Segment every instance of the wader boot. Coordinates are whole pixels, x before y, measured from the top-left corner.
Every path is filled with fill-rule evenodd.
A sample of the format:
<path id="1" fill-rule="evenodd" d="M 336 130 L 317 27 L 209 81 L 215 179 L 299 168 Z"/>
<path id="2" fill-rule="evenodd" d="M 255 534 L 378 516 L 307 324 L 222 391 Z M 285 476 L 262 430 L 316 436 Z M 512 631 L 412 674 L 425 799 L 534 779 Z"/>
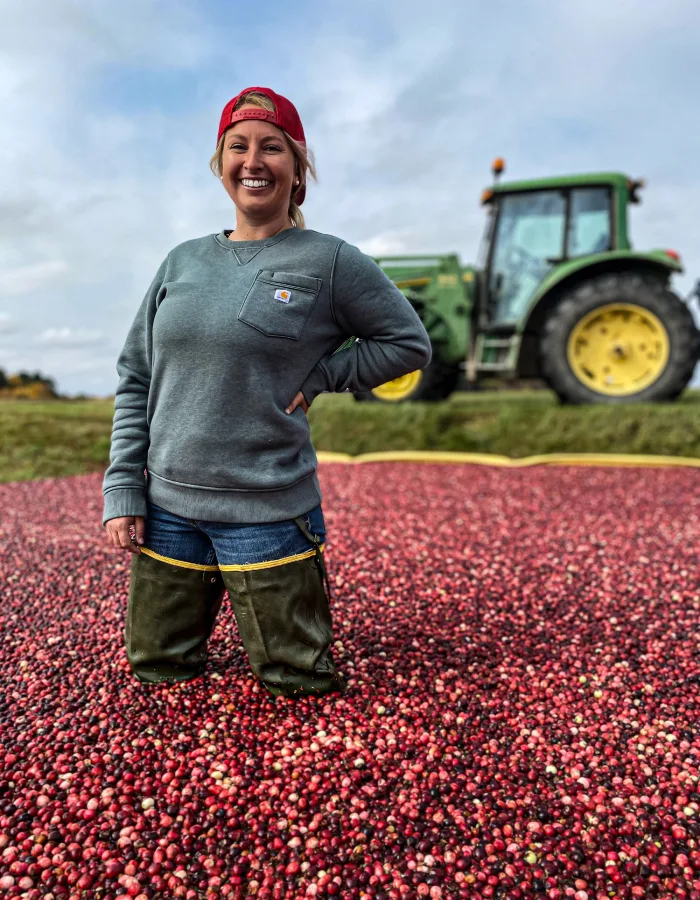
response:
<path id="1" fill-rule="evenodd" d="M 303 517 L 293 520 L 314 546 L 313 554 L 281 564 L 263 563 L 255 567 L 220 567 L 230 598 L 242 641 L 247 652 L 253 673 L 273 696 L 283 695 L 288 697 L 344 690 L 346 685 L 342 676 L 336 669 L 330 648 L 333 637 L 331 612 L 329 606 L 330 590 L 319 538 L 307 530 Z M 324 591 L 324 581 L 329 595 Z"/>
<path id="2" fill-rule="evenodd" d="M 149 555 L 143 552 L 132 556 L 130 588 L 124 635 L 127 655 L 133 674 L 142 683 L 176 682 L 190 680 L 203 672 L 208 658 L 207 644 L 223 599 L 225 588 L 218 566 L 175 565 Z"/>

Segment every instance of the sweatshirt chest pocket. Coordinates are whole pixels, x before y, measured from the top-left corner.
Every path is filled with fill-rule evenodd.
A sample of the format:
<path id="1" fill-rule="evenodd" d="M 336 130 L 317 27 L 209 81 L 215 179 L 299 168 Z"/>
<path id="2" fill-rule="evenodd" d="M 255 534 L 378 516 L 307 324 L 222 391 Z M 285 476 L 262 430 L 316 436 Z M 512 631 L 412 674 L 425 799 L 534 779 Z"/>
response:
<path id="1" fill-rule="evenodd" d="M 298 339 L 318 297 L 323 281 L 318 278 L 277 271 L 260 270 L 246 296 L 238 315 L 239 320 L 268 336 Z"/>

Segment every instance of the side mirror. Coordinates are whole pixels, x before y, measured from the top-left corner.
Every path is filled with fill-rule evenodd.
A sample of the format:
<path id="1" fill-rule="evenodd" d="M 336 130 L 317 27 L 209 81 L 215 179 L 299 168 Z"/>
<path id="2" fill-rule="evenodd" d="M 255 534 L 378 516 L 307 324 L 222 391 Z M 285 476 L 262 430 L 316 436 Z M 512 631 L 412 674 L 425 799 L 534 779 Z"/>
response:
<path id="1" fill-rule="evenodd" d="M 644 179 L 642 179 L 628 181 L 629 200 L 632 204 L 641 204 L 641 198 L 640 191 L 645 187 L 646 183 Z"/>

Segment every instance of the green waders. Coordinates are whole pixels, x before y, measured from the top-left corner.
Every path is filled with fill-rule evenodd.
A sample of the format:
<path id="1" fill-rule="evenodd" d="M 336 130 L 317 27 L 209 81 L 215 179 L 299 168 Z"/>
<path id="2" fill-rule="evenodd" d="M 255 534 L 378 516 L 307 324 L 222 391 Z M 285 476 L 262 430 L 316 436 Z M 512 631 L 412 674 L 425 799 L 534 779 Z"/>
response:
<path id="1" fill-rule="evenodd" d="M 207 659 L 207 644 L 222 602 L 224 591 L 228 590 L 239 632 L 253 672 L 274 696 L 318 695 L 346 689 L 344 679 L 334 666 L 330 646 L 333 639 L 329 584 L 319 538 L 309 532 L 302 517 L 294 520 L 315 550 L 281 561 L 239 566 L 203 566 L 167 560 L 146 550 L 132 556 L 128 607 L 124 634 L 128 659 L 134 676 L 142 683 L 183 682 L 203 673 Z"/>

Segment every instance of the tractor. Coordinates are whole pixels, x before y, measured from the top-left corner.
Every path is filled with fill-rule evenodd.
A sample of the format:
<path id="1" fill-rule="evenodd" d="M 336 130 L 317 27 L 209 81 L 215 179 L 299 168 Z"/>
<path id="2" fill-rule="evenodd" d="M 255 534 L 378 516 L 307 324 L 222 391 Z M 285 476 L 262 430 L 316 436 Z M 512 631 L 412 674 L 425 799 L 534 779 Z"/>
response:
<path id="1" fill-rule="evenodd" d="M 676 399 L 690 381 L 700 353 L 700 336 L 687 303 L 670 289 L 671 276 L 684 270 L 676 250 L 633 251 L 628 230 L 628 207 L 639 202 L 644 182 L 619 173 L 600 173 L 502 183 L 503 159 L 493 162 L 493 183 L 480 198 L 487 211 L 486 229 L 477 266 L 463 266 L 456 254 L 374 258 L 417 311 L 432 341 L 433 358 L 429 366 L 355 396 L 356 400 L 389 403 L 446 399 L 457 387 L 463 371 L 468 385 L 487 377 L 543 380 L 565 404 L 618 403 Z"/>

